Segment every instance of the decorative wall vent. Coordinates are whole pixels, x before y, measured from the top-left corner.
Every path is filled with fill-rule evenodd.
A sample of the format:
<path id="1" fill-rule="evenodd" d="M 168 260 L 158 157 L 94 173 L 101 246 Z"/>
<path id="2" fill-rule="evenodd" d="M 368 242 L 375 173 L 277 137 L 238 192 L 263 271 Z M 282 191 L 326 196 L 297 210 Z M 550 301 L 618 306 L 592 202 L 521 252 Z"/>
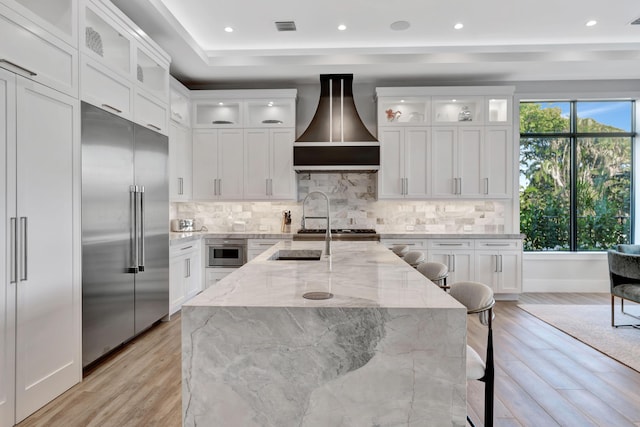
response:
<path id="1" fill-rule="evenodd" d="M 296 31 L 296 26 L 294 21 L 276 21 L 275 24 L 278 32 L 285 31 Z"/>

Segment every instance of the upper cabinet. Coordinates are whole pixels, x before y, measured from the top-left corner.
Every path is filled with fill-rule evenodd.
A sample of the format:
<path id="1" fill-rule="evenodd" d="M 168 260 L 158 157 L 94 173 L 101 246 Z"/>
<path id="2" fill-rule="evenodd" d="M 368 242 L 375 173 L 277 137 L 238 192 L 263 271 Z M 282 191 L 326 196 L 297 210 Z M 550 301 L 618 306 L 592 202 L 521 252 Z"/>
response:
<path id="1" fill-rule="evenodd" d="M 74 97 L 78 97 L 77 15 L 78 11 L 77 0 L 0 0 L 0 67 Z"/>
<path id="2" fill-rule="evenodd" d="M 513 134 L 513 86 L 488 86 L 484 87 L 419 87 L 377 88 L 378 108 L 378 132 L 381 142 L 381 166 L 378 175 L 378 197 L 383 198 L 407 198 L 414 199 L 437 198 L 484 198 L 503 199 L 512 197 L 514 152 L 517 142 Z"/>
<path id="3" fill-rule="evenodd" d="M 138 28 L 134 23 L 110 2 L 105 0 L 84 0 L 80 15 L 81 89 L 80 98 L 87 102 L 161 133 L 168 134 L 169 110 L 169 69 L 170 57 Z"/>
<path id="4" fill-rule="evenodd" d="M 195 91 L 191 92 L 193 115 L 192 128 L 295 128 L 295 100 L 297 92 L 295 89 L 266 89 L 264 90 L 225 90 Z"/>
<path id="5" fill-rule="evenodd" d="M 174 78 L 170 77 L 170 119 L 183 126 L 190 128 L 191 126 L 191 118 L 190 114 L 191 108 L 190 91 Z"/>

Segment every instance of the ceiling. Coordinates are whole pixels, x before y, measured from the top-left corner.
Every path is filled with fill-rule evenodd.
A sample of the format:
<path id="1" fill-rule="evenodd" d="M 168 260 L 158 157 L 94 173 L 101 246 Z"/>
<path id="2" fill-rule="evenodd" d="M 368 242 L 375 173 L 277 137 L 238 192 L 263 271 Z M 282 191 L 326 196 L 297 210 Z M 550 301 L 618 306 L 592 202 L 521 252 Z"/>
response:
<path id="1" fill-rule="evenodd" d="M 236 0 L 227 2 L 208 0 L 111 0 L 172 56 L 171 74 L 190 87 L 259 87 L 266 84 L 283 83 L 297 84 L 316 83 L 320 73 L 353 73 L 359 81 L 393 84 L 404 81 L 453 82 L 463 81 L 482 82 L 558 80 L 638 79 L 640 75 L 640 25 L 630 24 L 640 17 L 640 2 L 636 0 L 439 0 L 326 0 L 320 1 L 282 0 Z M 296 31 L 277 32 L 275 21 L 295 21 Z M 404 30 L 393 30 L 390 24 L 405 20 L 410 26 Z M 348 26 L 343 32 L 337 29 L 339 23 Z M 589 20 L 597 20 L 597 25 L 587 26 Z M 234 32 L 224 32 L 227 26 L 233 27 Z M 454 30 L 456 22 L 465 26 Z"/>

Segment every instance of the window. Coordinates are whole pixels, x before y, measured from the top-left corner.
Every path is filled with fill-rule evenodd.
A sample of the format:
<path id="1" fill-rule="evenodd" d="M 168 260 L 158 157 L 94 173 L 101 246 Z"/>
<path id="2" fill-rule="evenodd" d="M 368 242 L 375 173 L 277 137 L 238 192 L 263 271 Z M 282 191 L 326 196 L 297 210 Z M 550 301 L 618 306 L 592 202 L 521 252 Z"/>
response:
<path id="1" fill-rule="evenodd" d="M 602 251 L 620 243 L 631 243 L 632 208 L 632 150 L 635 133 L 633 117 L 635 106 L 633 101 L 573 101 L 521 102 L 520 107 L 520 229 L 525 236 L 525 251 Z"/>

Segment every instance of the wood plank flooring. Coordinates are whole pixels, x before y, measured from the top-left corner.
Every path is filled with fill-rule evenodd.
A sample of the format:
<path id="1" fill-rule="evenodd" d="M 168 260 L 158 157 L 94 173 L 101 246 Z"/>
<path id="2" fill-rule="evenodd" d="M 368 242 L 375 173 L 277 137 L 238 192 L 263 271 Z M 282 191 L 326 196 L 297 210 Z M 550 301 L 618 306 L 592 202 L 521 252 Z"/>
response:
<path id="1" fill-rule="evenodd" d="M 497 302 L 494 338 L 496 363 L 495 426 L 623 426 L 640 427 L 640 373 L 609 358 L 518 308 L 518 302 Z M 21 423 L 19 427 L 46 426 L 82 427 L 87 426 L 181 426 L 181 369 L 180 316 L 161 324 L 129 343 L 86 375 L 83 381 Z M 532 304 L 609 304 L 609 294 L 545 294 L 523 294 L 519 302 Z M 478 426 L 482 426 L 483 402 L 483 383 L 469 382 L 468 395 L 469 414 Z M 469 319 L 469 342 L 483 355 L 487 331 L 472 315 Z"/>

